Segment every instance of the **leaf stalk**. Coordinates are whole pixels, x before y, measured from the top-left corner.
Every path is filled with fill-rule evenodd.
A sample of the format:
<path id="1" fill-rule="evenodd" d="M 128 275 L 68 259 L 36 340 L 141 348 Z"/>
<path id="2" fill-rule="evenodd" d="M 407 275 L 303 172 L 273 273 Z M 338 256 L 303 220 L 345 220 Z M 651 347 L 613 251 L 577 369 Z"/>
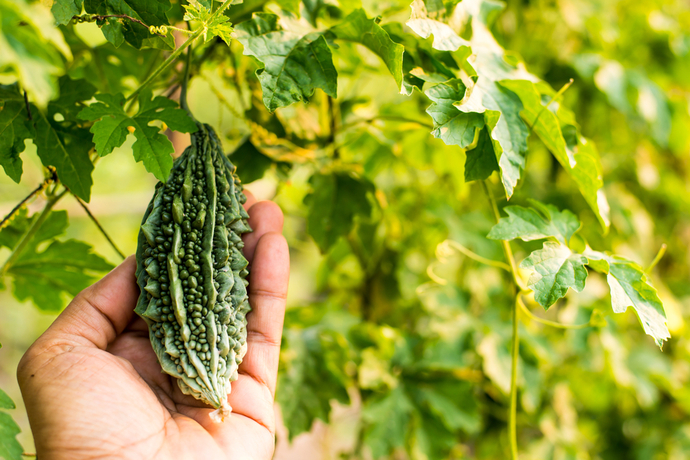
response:
<path id="1" fill-rule="evenodd" d="M 84 210 L 106 239 L 111 246 L 118 254 L 123 260 L 127 258 L 124 254 L 117 246 L 99 222 L 96 218 L 90 211 L 84 202 L 80 198 L 75 195 L 73 195 L 76 200 Z"/>

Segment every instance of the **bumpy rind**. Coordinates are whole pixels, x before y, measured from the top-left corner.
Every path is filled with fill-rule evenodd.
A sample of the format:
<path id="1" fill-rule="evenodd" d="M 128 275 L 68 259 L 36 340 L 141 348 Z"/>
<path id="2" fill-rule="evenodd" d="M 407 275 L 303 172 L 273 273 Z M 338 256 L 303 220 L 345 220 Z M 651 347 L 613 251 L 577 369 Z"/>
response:
<path id="1" fill-rule="evenodd" d="M 228 410 L 227 397 L 231 389 L 231 382 L 238 378 L 238 368 L 246 352 L 246 315 L 250 309 L 247 293 L 247 261 L 243 256 L 241 234 L 252 231 L 248 224 L 248 215 L 242 206 L 246 199 L 234 167 L 224 154 L 219 140 L 210 126 L 200 124 L 198 131 L 191 136 L 193 142 L 175 162 L 167 182 L 158 184 L 144 216 L 138 238 L 136 275 L 141 291 L 135 311 L 148 323 L 150 339 L 163 371 L 175 377 L 182 392 L 205 402 L 225 414 Z"/>

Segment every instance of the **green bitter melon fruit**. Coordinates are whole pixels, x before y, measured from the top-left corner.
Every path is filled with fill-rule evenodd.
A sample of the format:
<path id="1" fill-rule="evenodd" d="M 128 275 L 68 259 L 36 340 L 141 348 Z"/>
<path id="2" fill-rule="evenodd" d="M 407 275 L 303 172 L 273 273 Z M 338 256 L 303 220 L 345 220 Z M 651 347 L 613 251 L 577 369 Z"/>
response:
<path id="1" fill-rule="evenodd" d="M 252 231 L 247 222 L 248 215 L 242 206 L 246 199 L 234 167 L 224 154 L 218 137 L 210 126 L 199 124 L 199 130 L 191 135 L 192 143 L 175 162 L 166 183 L 159 183 L 144 216 L 138 238 L 136 275 L 141 291 L 135 311 L 148 323 L 151 343 L 163 370 L 176 378 L 181 391 L 218 409 L 212 413 L 213 420 L 221 420 L 231 412 L 226 398 L 232 388 L 230 382 L 237 379 L 239 366 L 247 350 L 246 315 L 250 309 L 247 293 L 247 260 L 243 257 L 241 234 Z"/>

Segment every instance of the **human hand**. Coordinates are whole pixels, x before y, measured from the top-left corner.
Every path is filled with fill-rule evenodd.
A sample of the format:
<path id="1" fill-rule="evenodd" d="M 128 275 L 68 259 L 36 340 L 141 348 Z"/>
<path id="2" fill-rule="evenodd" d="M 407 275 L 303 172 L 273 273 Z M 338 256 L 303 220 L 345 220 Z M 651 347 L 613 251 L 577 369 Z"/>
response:
<path id="1" fill-rule="evenodd" d="M 215 459 L 252 460 L 269 459 L 273 456 L 275 425 L 273 405 L 289 271 L 289 255 L 286 241 L 281 234 L 283 217 L 278 206 L 270 202 L 258 202 L 248 193 L 249 222 L 254 231 L 244 236 L 244 253 L 250 264 L 249 301 L 253 309 L 248 315 L 248 351 L 239 369 L 239 379 L 232 383 L 232 392 L 227 399 L 234 412 L 222 423 L 213 423 L 208 414 L 214 410 L 190 396 L 182 394 L 174 378 L 163 373 L 149 341 L 147 324 L 133 312 L 139 293 L 134 275 L 136 264 L 133 255 L 101 280 L 79 294 L 49 328 L 27 351 L 18 366 L 18 378 L 40 460 L 67 459 Z"/>

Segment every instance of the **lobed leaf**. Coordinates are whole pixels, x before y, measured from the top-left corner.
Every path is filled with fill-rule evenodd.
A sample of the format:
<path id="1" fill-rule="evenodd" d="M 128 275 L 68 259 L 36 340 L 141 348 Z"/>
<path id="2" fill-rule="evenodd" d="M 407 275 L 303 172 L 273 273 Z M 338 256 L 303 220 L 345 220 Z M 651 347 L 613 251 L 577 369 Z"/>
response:
<path id="1" fill-rule="evenodd" d="M 427 12 L 427 8 L 423 0 L 414 0 L 411 6 L 411 17 L 405 24 L 420 36 L 425 39 L 433 35 L 433 42 L 432 47 L 440 51 L 455 51 L 462 47 L 469 47 L 470 43 L 459 36 L 449 25 L 437 20 L 429 18 Z"/>
<path id="2" fill-rule="evenodd" d="M 198 21 L 202 23 L 203 31 L 202 35 L 205 43 L 214 37 L 219 36 L 229 46 L 232 39 L 233 28 L 231 26 L 230 20 L 227 16 L 220 14 L 213 16 L 212 7 L 213 0 L 201 3 L 195 0 L 190 0 L 188 4 L 182 6 L 186 11 L 183 19 L 186 21 Z"/>
<path id="3" fill-rule="evenodd" d="M 366 47 L 380 57 L 395 80 L 398 88 L 402 91 L 403 79 L 403 61 L 404 47 L 392 40 L 387 32 L 380 26 L 375 18 L 369 19 L 364 10 L 360 8 L 354 11 L 345 18 L 343 22 L 332 28 L 330 30 L 338 39 L 358 43 Z"/>
<path id="4" fill-rule="evenodd" d="M 427 113 L 431 116 L 434 122 L 434 129 L 432 133 L 434 137 L 442 139 L 447 145 L 457 145 L 464 149 L 473 143 L 476 130 L 484 127 L 484 118 L 481 114 L 473 113 L 466 113 L 458 110 L 455 104 L 461 102 L 467 94 L 467 86 L 459 79 L 452 79 L 429 88 L 425 93 L 434 103 L 427 109 Z"/>
<path id="5" fill-rule="evenodd" d="M 466 182 L 478 180 L 485 180 L 495 171 L 500 171 L 497 161 L 489 132 L 485 126 L 479 132 L 476 146 L 472 149 L 466 151 L 466 158 L 464 174 Z"/>
<path id="6" fill-rule="evenodd" d="M 282 28 L 276 15 L 257 12 L 252 19 L 236 25 L 236 38 L 244 45 L 244 54 L 255 57 L 266 66 L 256 72 L 262 86 L 264 103 L 270 112 L 298 101 L 307 101 L 313 95 L 316 88 L 320 88 L 331 97 L 337 97 L 337 73 L 333 65 L 331 52 L 321 32 L 313 32 L 300 35 Z"/>
<path id="7" fill-rule="evenodd" d="M 368 180 L 343 172 L 336 172 L 328 174 L 316 174 L 309 179 L 314 191 L 304 199 L 308 207 L 307 224 L 307 231 L 314 239 L 322 253 L 326 252 L 335 244 L 339 237 L 348 235 L 354 226 L 356 216 L 369 217 L 372 211 L 372 206 L 368 197 L 374 190 L 374 186 Z"/>
<path id="8" fill-rule="evenodd" d="M 80 119 L 96 121 L 90 129 L 99 156 L 105 156 L 123 144 L 131 126 L 136 140 L 132 146 L 133 154 L 136 161 L 141 161 L 149 172 L 153 173 L 157 179 L 164 182 L 168 178 L 173 162 L 171 155 L 175 150 L 167 136 L 160 133 L 160 128 L 148 125 L 155 120 L 159 120 L 167 124 L 171 129 L 182 132 L 195 132 L 198 127 L 186 111 L 178 108 L 176 103 L 163 96 L 152 97 L 151 91 L 145 91 L 139 97 L 140 107 L 136 115 L 130 117 L 124 110 L 124 96 L 120 93 L 114 95 L 105 93 L 96 95 L 97 102 L 83 109 L 78 115 Z"/>
<path id="9" fill-rule="evenodd" d="M 23 163 L 19 155 L 25 150 L 25 140 L 34 137 L 33 126 L 30 122 L 26 109 L 26 105 L 18 90 L 17 84 L 8 86 L 0 85 L 0 99 L 3 103 L 0 109 L 0 162 L 5 172 L 14 182 L 19 183 L 23 172 Z"/>
<path id="10" fill-rule="evenodd" d="M 541 203 L 535 200 L 529 200 L 534 208 L 527 208 L 519 206 L 508 206 L 503 209 L 508 214 L 508 218 L 503 218 L 492 228 L 487 237 L 491 239 L 508 241 L 517 238 L 528 241 L 552 237 L 564 245 L 568 244 L 573 234 L 580 228 L 581 224 L 575 215 L 568 210 L 559 211 L 555 206 Z"/>
<path id="11" fill-rule="evenodd" d="M 534 270 L 528 281 L 528 287 L 534 290 L 535 300 L 546 309 L 552 305 L 559 299 L 565 296 L 570 287 L 580 293 L 584 287 L 587 275 L 586 264 L 588 259 L 580 254 L 573 253 L 568 247 L 558 243 L 546 241 L 542 249 L 534 251 L 521 263 L 520 267 Z"/>
<path id="12" fill-rule="evenodd" d="M 602 168 L 598 154 L 593 145 L 576 134 L 577 144 L 569 147 L 563 135 L 558 117 L 542 103 L 542 98 L 534 82 L 527 80 L 503 80 L 498 83 L 513 92 L 520 98 L 524 108 L 520 113 L 521 117 L 526 121 L 569 175 L 573 178 L 583 196 L 594 212 L 603 227 L 608 229 L 609 221 L 608 212 L 609 208 L 603 190 Z"/>
<path id="13" fill-rule="evenodd" d="M 588 249 L 584 254 L 589 260 L 588 264 L 596 270 L 607 275 L 607 281 L 611 290 L 612 309 L 616 313 L 624 313 L 629 306 L 633 308 L 646 334 L 652 336 L 659 347 L 663 348 L 663 342 L 670 338 L 664 307 L 655 289 L 646 275 L 642 267 L 635 263 L 619 256 L 611 255 Z"/>
<path id="14" fill-rule="evenodd" d="M 371 450 L 373 458 L 377 459 L 387 454 L 396 448 L 404 446 L 407 428 L 410 418 L 414 411 L 414 406 L 400 385 L 383 397 L 368 401 L 362 410 L 362 418 L 368 428 L 364 430 L 364 442 Z"/>
<path id="15" fill-rule="evenodd" d="M 53 211 L 48 217 L 19 256 L 5 273 L 14 279 L 14 296 L 21 301 L 30 300 L 41 310 L 58 311 L 63 307 L 62 293 L 67 293 L 73 296 L 93 283 L 95 279 L 90 272 L 104 272 L 114 268 L 111 264 L 92 252 L 92 247 L 83 242 L 74 240 L 59 241 L 54 238 L 64 233 L 68 224 L 66 211 Z M 0 245 L 12 249 L 17 245 L 22 235 L 34 219 L 39 217 L 35 213 L 30 219 L 24 211 L 0 232 Z M 50 243 L 47 248 L 40 250 L 46 242 Z"/>

